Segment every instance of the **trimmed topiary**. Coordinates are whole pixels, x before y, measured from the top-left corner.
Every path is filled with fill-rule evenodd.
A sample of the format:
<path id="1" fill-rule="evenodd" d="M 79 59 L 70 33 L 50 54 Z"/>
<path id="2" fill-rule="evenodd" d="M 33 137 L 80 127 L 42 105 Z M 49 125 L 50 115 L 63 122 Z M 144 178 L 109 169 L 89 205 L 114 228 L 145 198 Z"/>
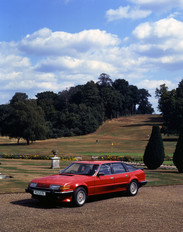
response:
<path id="1" fill-rule="evenodd" d="M 164 152 L 164 148 L 162 139 L 159 126 L 155 125 L 154 127 L 153 125 L 151 136 L 147 145 L 145 151 L 143 158 L 144 164 L 150 169 L 156 169 L 159 167 L 160 167 L 164 160 L 165 155 Z"/>
<path id="2" fill-rule="evenodd" d="M 173 162 L 174 164 L 177 168 L 179 172 L 179 173 L 183 173 L 183 130 L 182 128 L 177 142 L 177 143 L 175 151 L 173 157 Z"/>

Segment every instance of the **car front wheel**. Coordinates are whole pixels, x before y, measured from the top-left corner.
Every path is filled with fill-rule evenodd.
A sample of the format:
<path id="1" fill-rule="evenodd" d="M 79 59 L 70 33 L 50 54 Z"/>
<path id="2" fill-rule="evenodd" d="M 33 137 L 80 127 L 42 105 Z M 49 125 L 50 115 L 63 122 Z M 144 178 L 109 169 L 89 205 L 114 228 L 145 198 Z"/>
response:
<path id="1" fill-rule="evenodd" d="M 79 205 L 79 207 L 84 205 L 87 199 L 87 195 L 86 190 L 82 187 L 80 187 L 76 189 L 74 193 L 74 202 L 78 207 Z"/>
<path id="2" fill-rule="evenodd" d="M 138 192 L 138 184 L 136 180 L 132 180 L 129 185 L 128 188 L 128 194 L 131 196 L 135 196 Z"/>

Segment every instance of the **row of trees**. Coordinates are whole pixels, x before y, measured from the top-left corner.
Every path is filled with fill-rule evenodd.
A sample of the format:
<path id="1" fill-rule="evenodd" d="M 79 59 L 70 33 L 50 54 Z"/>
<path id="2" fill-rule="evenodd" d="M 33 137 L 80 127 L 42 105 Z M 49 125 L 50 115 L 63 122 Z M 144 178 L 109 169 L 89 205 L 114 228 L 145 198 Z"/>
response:
<path id="1" fill-rule="evenodd" d="M 152 129 L 152 132 L 148 143 L 145 150 L 143 158 L 144 164 L 150 169 L 156 169 L 160 167 L 163 164 L 165 155 L 164 150 L 163 140 L 162 139 L 159 126 L 158 125 L 154 125 Z M 173 160 L 174 164 L 177 168 L 180 173 L 183 173 L 183 131 L 181 131 L 178 139 L 175 151 L 173 156 Z"/>
<path id="2" fill-rule="evenodd" d="M 183 173 L 183 80 L 181 80 L 177 88 L 170 91 L 169 91 L 167 86 L 165 84 L 161 85 L 159 89 L 156 89 L 156 96 L 158 99 L 158 107 L 160 111 L 162 114 L 164 122 L 163 126 L 161 130 L 164 134 L 175 134 L 179 135 L 179 136 L 176 147 L 173 157 L 173 161 L 176 167 L 178 168 L 179 172 Z"/>
<path id="3" fill-rule="evenodd" d="M 157 88 L 155 93 L 158 100 L 158 108 L 162 114 L 164 123 L 162 128 L 161 132 L 165 134 L 175 134 L 179 135 L 175 151 L 173 157 L 173 161 L 179 172 L 183 173 L 183 79 L 178 85 L 176 89 L 169 91 L 167 86 L 165 84 L 161 85 L 159 89 Z M 155 169 L 159 167 L 163 163 L 164 159 L 164 149 L 159 128 L 157 127 L 153 127 L 151 137 L 149 141 L 145 150 L 144 157 L 144 162 L 149 169 Z"/>
<path id="4" fill-rule="evenodd" d="M 141 114 L 150 114 L 154 111 L 151 104 L 149 103 L 148 98 L 150 95 L 146 89 L 138 89 L 135 85 L 130 85 L 125 79 L 118 79 L 113 82 L 108 74 L 102 73 L 99 77 L 99 81 L 96 83 L 92 81 L 88 82 L 84 85 L 79 85 L 63 91 L 57 94 L 50 91 L 39 93 L 36 95 L 36 99 L 28 99 L 28 96 L 24 93 L 16 93 L 7 105 L 0 105 L 0 134 L 14 138 L 22 138 L 26 139 L 28 144 L 30 141 L 34 141 L 38 139 L 51 138 L 55 138 L 65 136 L 82 135 L 94 132 L 105 120 L 138 113 Z"/>

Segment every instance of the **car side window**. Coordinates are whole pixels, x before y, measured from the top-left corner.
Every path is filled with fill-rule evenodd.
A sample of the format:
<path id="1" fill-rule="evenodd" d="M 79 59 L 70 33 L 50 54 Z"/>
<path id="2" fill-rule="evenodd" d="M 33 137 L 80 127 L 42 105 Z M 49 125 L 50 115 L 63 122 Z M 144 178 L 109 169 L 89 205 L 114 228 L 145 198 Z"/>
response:
<path id="1" fill-rule="evenodd" d="M 104 175 L 108 175 L 112 174 L 111 169 L 111 168 L 110 164 L 102 164 L 99 172 L 102 173 L 104 173 Z"/>
<path id="2" fill-rule="evenodd" d="M 122 164 L 120 163 L 113 163 L 112 166 L 113 172 L 114 174 L 118 174 L 126 172 L 126 171 Z"/>

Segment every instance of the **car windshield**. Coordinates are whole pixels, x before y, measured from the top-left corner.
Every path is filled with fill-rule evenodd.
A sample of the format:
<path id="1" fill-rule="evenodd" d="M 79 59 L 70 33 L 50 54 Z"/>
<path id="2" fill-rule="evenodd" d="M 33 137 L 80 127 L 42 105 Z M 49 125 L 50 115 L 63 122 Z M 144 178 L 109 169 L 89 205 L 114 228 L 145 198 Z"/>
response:
<path id="1" fill-rule="evenodd" d="M 60 175 L 74 174 L 81 175 L 87 175 L 91 176 L 95 174 L 99 166 L 100 165 L 95 164 L 79 163 L 72 163 L 72 164 L 62 171 L 61 170 Z"/>

